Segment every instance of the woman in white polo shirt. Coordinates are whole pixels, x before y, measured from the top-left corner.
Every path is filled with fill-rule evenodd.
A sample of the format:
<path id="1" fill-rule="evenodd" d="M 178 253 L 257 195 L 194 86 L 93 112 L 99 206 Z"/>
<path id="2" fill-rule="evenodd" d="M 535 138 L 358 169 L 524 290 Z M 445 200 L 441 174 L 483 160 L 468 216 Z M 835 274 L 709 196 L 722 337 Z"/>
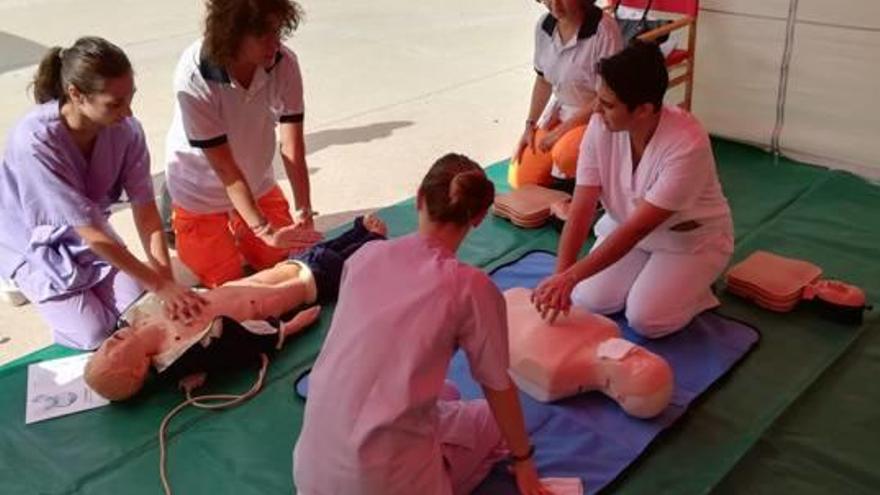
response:
<path id="1" fill-rule="evenodd" d="M 167 182 L 173 205 L 172 223 L 180 258 L 206 286 L 213 287 L 243 276 L 242 266 L 245 262 L 257 270 L 267 268 L 286 258 L 290 249 L 313 239 L 309 180 L 306 166 L 303 133 L 303 87 L 296 55 L 281 44 L 281 39 L 297 27 L 301 17 L 300 7 L 292 0 L 208 0 L 204 37 L 186 49 L 179 62 L 174 76 L 175 112 L 167 140 Z M 276 147 L 276 127 L 280 136 L 282 161 L 293 191 L 298 213 L 296 220 L 290 213 L 288 204 L 274 177 L 272 162 Z"/>
<path id="2" fill-rule="evenodd" d="M 658 46 L 638 41 L 615 56 L 600 61 L 599 104 L 582 145 L 577 170 L 577 184 L 569 216 L 560 241 L 555 274 L 541 282 L 532 297 L 539 311 L 552 320 L 559 311 L 566 311 L 572 303 L 600 313 L 614 313 L 624 308 L 631 327 L 648 337 L 658 337 L 680 330 L 697 314 L 719 304 L 710 287 L 723 270 L 733 250 L 733 229 L 730 210 L 719 183 L 709 137 L 696 118 L 682 109 L 662 105 L 669 77 Z M 600 199 L 606 212 L 595 227 L 597 240 L 588 256 L 577 260 Z"/>
<path id="3" fill-rule="evenodd" d="M 528 115 L 522 135 L 517 143 L 509 171 L 509 181 L 513 187 L 529 184 L 555 185 L 564 189 L 573 187 L 573 183 L 579 146 L 593 107 L 598 79 L 595 64 L 602 58 L 612 55 L 621 49 L 621 36 L 616 22 L 595 5 L 593 0 L 541 0 L 550 12 L 540 19 L 535 30 L 534 66 L 536 73 Z"/>

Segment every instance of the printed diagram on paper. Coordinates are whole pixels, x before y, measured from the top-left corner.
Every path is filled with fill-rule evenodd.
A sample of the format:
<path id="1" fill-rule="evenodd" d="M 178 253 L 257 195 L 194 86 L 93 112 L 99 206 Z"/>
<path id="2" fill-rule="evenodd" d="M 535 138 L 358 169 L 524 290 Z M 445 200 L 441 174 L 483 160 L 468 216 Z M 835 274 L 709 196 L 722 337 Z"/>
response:
<path id="1" fill-rule="evenodd" d="M 92 353 L 88 353 L 70 357 L 35 363 L 28 366 L 28 378 L 26 416 L 26 424 L 28 424 L 74 413 L 103 406 L 110 403 L 90 389 L 84 382 L 83 373 L 85 365 Z"/>

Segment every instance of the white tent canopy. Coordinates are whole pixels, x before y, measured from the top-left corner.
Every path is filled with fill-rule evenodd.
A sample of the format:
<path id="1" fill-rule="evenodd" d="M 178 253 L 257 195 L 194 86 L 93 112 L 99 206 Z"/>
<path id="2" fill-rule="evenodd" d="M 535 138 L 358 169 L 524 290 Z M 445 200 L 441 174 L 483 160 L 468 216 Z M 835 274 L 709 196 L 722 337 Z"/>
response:
<path id="1" fill-rule="evenodd" d="M 713 134 L 758 145 L 798 160 L 848 170 L 875 179 L 880 178 L 880 1 L 874 0 L 702 0 L 698 19 L 695 88 L 693 110 Z"/>

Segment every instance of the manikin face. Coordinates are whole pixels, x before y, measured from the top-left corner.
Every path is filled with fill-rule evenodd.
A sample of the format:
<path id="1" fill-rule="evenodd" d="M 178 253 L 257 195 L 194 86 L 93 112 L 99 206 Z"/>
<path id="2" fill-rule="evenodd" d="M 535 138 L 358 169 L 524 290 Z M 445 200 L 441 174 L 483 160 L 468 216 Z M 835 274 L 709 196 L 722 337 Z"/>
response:
<path id="1" fill-rule="evenodd" d="M 668 405 L 674 386 L 674 375 L 667 362 L 662 358 L 642 348 L 636 348 L 627 355 L 624 359 L 608 364 L 608 379 L 605 393 L 614 399 L 629 414 L 636 417 L 647 418 L 657 415 Z"/>
<path id="2" fill-rule="evenodd" d="M 91 94 L 83 94 L 74 86 L 68 87 L 68 97 L 78 112 L 85 116 L 88 120 L 102 127 L 113 125 L 132 115 L 131 104 L 136 91 L 133 74 L 130 72 L 122 76 L 106 80 L 103 89 L 99 92 Z"/>
<path id="3" fill-rule="evenodd" d="M 269 28 L 265 33 L 257 34 L 249 34 L 245 35 L 241 42 L 238 52 L 238 61 L 256 65 L 261 67 L 268 68 L 274 64 L 276 55 L 281 47 L 281 29 L 278 21 L 270 21 Z"/>
<path id="4" fill-rule="evenodd" d="M 137 333 L 130 328 L 124 328 L 112 334 L 92 356 L 86 370 L 86 382 L 99 394 L 110 400 L 123 400 L 135 394 L 142 386 L 146 378 L 150 363 L 150 359 L 147 351 L 147 342 Z"/>
<path id="5" fill-rule="evenodd" d="M 99 355 L 103 358 L 122 363 L 131 363 L 134 369 L 140 367 L 140 365 L 149 361 L 147 354 L 146 343 L 139 333 L 135 332 L 131 327 L 126 327 L 114 333 L 109 337 L 105 341 L 95 354 L 95 357 Z"/>

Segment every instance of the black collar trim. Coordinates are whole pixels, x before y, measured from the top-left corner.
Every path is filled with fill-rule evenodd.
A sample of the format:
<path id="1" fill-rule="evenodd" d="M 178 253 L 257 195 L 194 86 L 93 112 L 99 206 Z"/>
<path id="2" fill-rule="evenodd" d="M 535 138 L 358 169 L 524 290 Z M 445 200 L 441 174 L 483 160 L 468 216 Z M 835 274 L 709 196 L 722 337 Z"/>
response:
<path id="1" fill-rule="evenodd" d="M 578 33 L 578 39 L 586 39 L 591 37 L 596 34 L 604 12 L 598 7 L 593 4 L 587 11 Z"/>
<path id="2" fill-rule="evenodd" d="M 200 52 L 200 58 L 198 68 L 200 74 L 204 80 L 226 84 L 230 84 L 231 80 L 229 75 L 225 68 L 214 64 L 205 56 L 203 52 Z"/>
<path id="3" fill-rule="evenodd" d="M 545 17 L 541 25 L 541 29 L 549 36 L 552 36 L 554 30 L 555 30 L 558 20 L 550 14 L 548 13 Z"/>
<path id="4" fill-rule="evenodd" d="M 283 57 L 281 50 L 277 51 L 273 62 L 272 65 L 265 69 L 266 73 L 268 73 L 272 71 L 278 64 L 282 59 Z"/>

